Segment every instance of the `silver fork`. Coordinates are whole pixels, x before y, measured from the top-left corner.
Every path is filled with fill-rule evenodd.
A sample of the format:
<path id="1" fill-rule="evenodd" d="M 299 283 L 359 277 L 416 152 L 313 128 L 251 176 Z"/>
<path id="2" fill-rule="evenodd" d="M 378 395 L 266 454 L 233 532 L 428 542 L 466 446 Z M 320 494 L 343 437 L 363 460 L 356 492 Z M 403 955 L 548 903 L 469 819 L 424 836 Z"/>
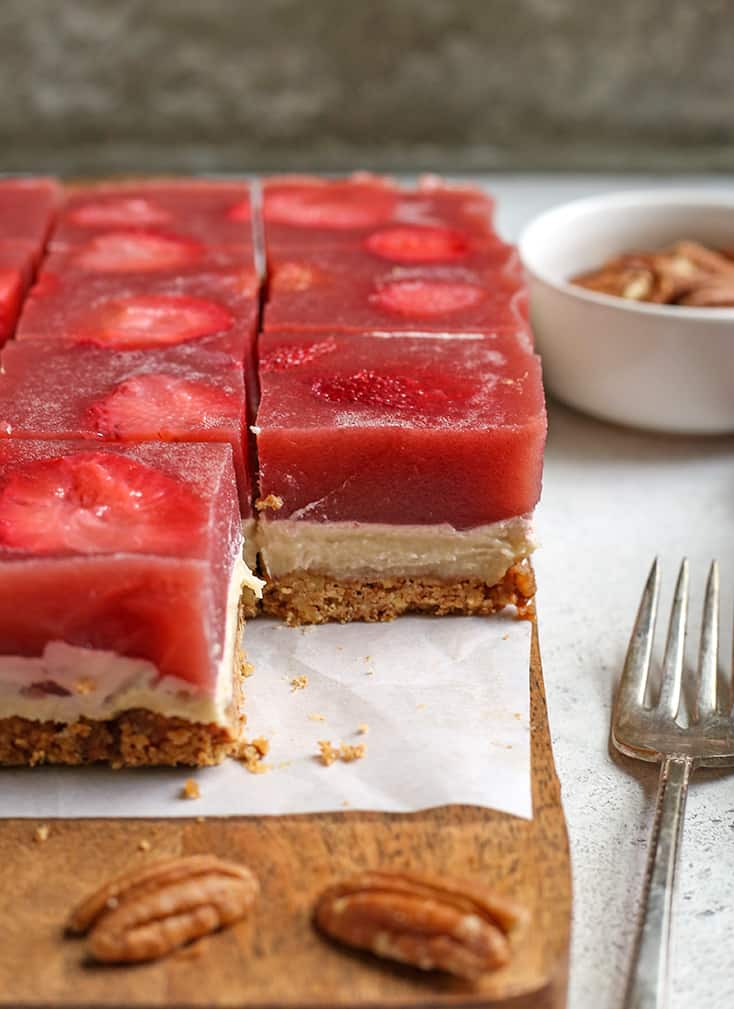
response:
<path id="1" fill-rule="evenodd" d="M 634 949 L 633 963 L 626 995 L 625 1009 L 661 1009 L 667 1002 L 669 971 L 669 951 L 675 875 L 689 779 L 693 768 L 734 766 L 734 721 L 731 716 L 731 697 L 718 699 L 719 573 L 717 561 L 712 562 L 706 586 L 697 673 L 696 697 L 686 726 L 679 722 L 683 673 L 688 603 L 688 561 L 681 564 L 675 591 L 663 661 L 661 685 L 657 699 L 649 706 L 645 704 L 659 597 L 659 564 L 656 558 L 648 577 L 628 649 L 613 713 L 612 738 L 617 750 L 629 756 L 661 764 L 655 814 L 643 893 L 643 913 Z"/>

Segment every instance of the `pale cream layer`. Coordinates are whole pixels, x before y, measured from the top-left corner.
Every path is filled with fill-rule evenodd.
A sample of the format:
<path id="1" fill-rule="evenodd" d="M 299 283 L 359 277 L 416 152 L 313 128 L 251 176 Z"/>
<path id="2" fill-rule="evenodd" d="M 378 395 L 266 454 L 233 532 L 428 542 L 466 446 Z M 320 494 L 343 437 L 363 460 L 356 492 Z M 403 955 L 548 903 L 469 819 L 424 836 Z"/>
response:
<path id="1" fill-rule="evenodd" d="M 56 641 L 49 642 L 41 657 L 0 656 L 0 718 L 16 716 L 39 721 L 73 722 L 82 717 L 97 720 L 110 719 L 130 708 L 141 708 L 167 716 L 203 723 L 230 724 L 237 640 L 239 598 L 243 587 L 248 586 L 260 597 L 262 582 L 255 577 L 242 560 L 235 564 L 228 591 L 226 631 L 218 663 L 215 690 L 201 690 L 186 681 L 170 676 L 161 678 L 155 665 L 149 661 L 122 656 L 114 652 L 83 648 Z M 34 684 L 52 683 L 69 693 L 53 694 L 30 687 Z"/>
<path id="2" fill-rule="evenodd" d="M 398 525 L 375 523 L 319 522 L 259 519 L 256 534 L 262 564 L 269 577 L 276 578 L 295 571 L 318 573 L 342 579 L 363 578 L 367 576 L 394 577 L 434 577 L 447 580 L 477 578 L 490 584 L 498 582 L 512 565 L 530 555 L 535 548 L 531 520 L 526 516 L 520 516 L 465 530 L 457 530 L 447 524 L 423 525 Z"/>

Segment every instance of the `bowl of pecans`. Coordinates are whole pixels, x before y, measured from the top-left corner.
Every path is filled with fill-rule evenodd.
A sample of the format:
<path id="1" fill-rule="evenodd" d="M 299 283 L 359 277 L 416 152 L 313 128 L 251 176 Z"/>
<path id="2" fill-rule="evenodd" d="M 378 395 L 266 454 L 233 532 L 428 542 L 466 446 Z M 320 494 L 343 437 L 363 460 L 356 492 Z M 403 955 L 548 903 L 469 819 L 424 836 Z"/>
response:
<path id="1" fill-rule="evenodd" d="M 529 276 L 532 318 L 549 391 L 568 404 L 606 420 L 649 429 L 683 433 L 716 434 L 734 431 L 734 191 L 662 189 L 650 191 L 617 193 L 574 201 L 542 214 L 529 224 L 520 239 L 520 253 Z"/>

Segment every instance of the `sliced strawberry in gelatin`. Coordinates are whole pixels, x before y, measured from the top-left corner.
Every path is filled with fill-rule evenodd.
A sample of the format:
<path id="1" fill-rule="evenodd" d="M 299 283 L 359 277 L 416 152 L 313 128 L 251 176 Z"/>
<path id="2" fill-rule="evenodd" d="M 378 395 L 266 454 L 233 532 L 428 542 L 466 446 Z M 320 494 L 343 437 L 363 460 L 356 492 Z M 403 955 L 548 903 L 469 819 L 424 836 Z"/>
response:
<path id="1" fill-rule="evenodd" d="M 266 187 L 264 203 L 264 217 L 266 222 L 290 225 L 303 228 L 346 230 L 365 228 L 378 225 L 390 219 L 396 202 L 396 192 L 390 187 L 353 181 L 340 182 L 330 182 L 281 184 L 273 183 Z"/>
<path id="2" fill-rule="evenodd" d="M 178 344 L 230 329 L 233 323 L 233 314 L 223 306 L 211 300 L 180 295 L 141 295 L 111 299 L 101 305 L 87 323 L 87 334 L 81 334 L 87 342 L 115 348 L 142 348 Z"/>
<path id="3" fill-rule="evenodd" d="M 364 244 L 368 251 L 386 260 L 401 263 L 414 263 L 451 262 L 463 259 L 470 252 L 470 243 L 463 233 L 447 228 L 408 226 L 400 226 L 375 231 L 366 238 Z"/>
<path id="4" fill-rule="evenodd" d="M 206 520 L 206 507 L 189 487 L 168 475 L 130 458 L 105 452 L 80 452 L 69 456 L 32 461 L 14 470 L 0 489 L 0 546 L 34 554 L 93 554 L 119 552 L 169 554 L 178 552 Z"/>
<path id="5" fill-rule="evenodd" d="M 170 221 L 170 214 L 150 200 L 141 196 L 137 197 L 130 196 L 93 200 L 82 204 L 69 210 L 65 216 L 69 222 L 79 227 L 107 229 L 129 228 L 159 226 Z"/>
<path id="6" fill-rule="evenodd" d="M 88 422 L 101 436 L 126 439 L 135 436 L 136 432 L 156 432 L 159 440 L 173 440 L 186 435 L 198 427 L 205 428 L 226 418 L 238 419 L 241 411 L 241 404 L 237 397 L 206 381 L 190 380 L 164 373 L 155 373 L 135 376 L 119 384 L 115 390 L 89 407 Z"/>
<path id="7" fill-rule="evenodd" d="M 429 317 L 464 311 L 478 305 L 485 298 L 485 291 L 476 284 L 458 281 L 438 281 L 415 279 L 406 279 L 388 282 L 382 285 L 369 297 L 372 303 L 387 311 L 404 316 Z"/>
<path id="8" fill-rule="evenodd" d="M 79 247 L 73 258 L 75 264 L 86 270 L 95 272 L 141 272 L 176 269 L 189 265 L 199 259 L 203 250 L 198 242 L 184 237 L 156 231 L 120 230 L 98 235 Z"/>

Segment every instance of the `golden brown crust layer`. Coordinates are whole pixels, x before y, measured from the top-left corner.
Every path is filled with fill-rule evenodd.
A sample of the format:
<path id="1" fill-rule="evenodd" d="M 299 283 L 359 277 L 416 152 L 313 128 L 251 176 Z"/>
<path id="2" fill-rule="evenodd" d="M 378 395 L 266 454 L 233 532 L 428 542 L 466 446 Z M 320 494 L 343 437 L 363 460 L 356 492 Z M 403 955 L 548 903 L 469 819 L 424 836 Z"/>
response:
<path id="1" fill-rule="evenodd" d="M 522 614 L 526 611 L 535 593 L 534 576 L 529 561 L 522 561 L 512 566 L 500 582 L 490 585 L 478 579 L 468 579 L 448 581 L 425 577 L 390 578 L 361 581 L 341 581 L 332 577 L 308 572 L 295 572 L 268 582 L 263 592 L 263 612 L 284 619 L 291 625 L 357 621 L 387 621 L 409 612 L 434 614 L 489 615 L 509 605 L 515 605 Z"/>
<path id="2" fill-rule="evenodd" d="M 234 730 L 213 724 L 193 723 L 177 718 L 170 718 L 142 709 L 132 709 L 106 721 L 82 719 L 74 723 L 39 722 L 14 716 L 0 720 L 0 763 L 5 765 L 68 764 L 74 765 L 104 762 L 117 766 L 178 765 L 202 766 L 220 763 L 227 755 L 234 742 Z"/>
<path id="3" fill-rule="evenodd" d="M 248 674 L 245 657 L 239 644 L 235 653 L 234 696 L 228 725 L 194 722 L 141 709 L 130 709 L 109 720 L 80 719 L 72 723 L 33 720 L 16 716 L 0 718 L 0 765 L 35 765 L 44 763 L 74 765 L 106 762 L 115 767 L 166 765 L 204 766 L 218 764 L 238 746 L 245 723 L 243 681 Z M 241 630 L 248 609 L 243 598 L 238 620 L 238 642 L 242 639 Z"/>

